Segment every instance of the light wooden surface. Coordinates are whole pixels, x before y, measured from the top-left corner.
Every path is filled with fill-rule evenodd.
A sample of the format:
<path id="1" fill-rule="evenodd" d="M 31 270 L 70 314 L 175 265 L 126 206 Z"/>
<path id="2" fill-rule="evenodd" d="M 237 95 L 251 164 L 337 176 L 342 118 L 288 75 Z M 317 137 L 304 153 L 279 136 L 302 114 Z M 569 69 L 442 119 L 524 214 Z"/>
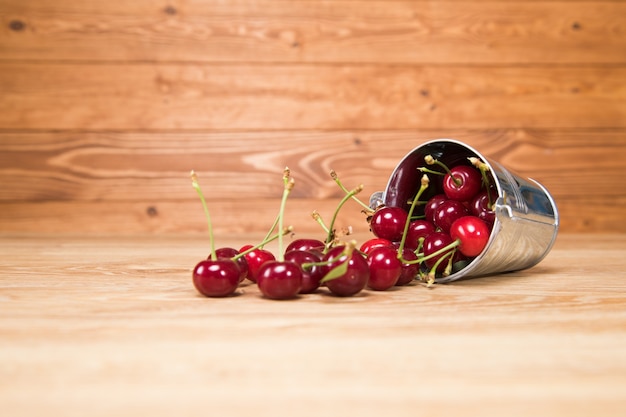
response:
<path id="1" fill-rule="evenodd" d="M 6 416 L 133 416 L 137 415 L 304 416 L 336 415 L 373 416 L 622 416 L 626 403 L 626 324 L 625 235 L 560 235 L 554 249 L 543 262 L 530 270 L 426 288 L 418 285 L 388 292 L 367 292 L 350 299 L 335 298 L 322 292 L 282 303 L 261 298 L 253 284 L 243 286 L 235 297 L 213 300 L 199 296 L 192 287 L 189 269 L 207 253 L 206 239 L 192 236 L 94 237 L 4 235 L 0 240 L 0 408 Z M 220 246 L 248 244 L 255 236 L 218 236 Z"/>

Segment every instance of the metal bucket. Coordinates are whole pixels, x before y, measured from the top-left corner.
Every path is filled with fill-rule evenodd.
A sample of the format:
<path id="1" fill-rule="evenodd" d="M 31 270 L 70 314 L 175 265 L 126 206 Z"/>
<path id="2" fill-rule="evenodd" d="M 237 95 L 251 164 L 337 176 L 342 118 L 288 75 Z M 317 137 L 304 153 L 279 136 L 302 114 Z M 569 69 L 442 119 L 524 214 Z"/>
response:
<path id="1" fill-rule="evenodd" d="M 424 156 L 430 155 L 450 166 L 467 163 L 467 158 L 471 156 L 477 157 L 488 165 L 498 194 L 494 210 L 496 217 L 486 248 L 464 268 L 445 277 L 437 278 L 436 283 L 450 282 L 461 279 L 502 273 L 530 268 L 540 262 L 550 251 L 556 239 L 559 225 L 559 218 L 555 201 L 546 189 L 536 181 L 516 175 L 497 162 L 486 157 L 462 142 L 449 139 L 440 139 L 427 142 L 408 153 L 399 163 L 391 175 L 385 190 L 372 194 L 369 205 L 373 208 L 381 204 L 408 209 L 408 202 L 419 188 L 422 175 L 418 168 L 424 166 Z M 444 191 L 432 180 L 428 195 L 438 194 Z"/>

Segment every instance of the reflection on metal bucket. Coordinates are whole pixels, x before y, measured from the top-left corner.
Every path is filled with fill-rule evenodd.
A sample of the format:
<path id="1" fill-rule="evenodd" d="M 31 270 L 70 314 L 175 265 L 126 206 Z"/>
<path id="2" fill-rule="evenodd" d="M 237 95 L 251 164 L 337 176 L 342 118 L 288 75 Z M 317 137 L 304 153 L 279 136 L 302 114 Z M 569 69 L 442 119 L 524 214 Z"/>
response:
<path id="1" fill-rule="evenodd" d="M 407 202 L 412 199 L 419 185 L 422 174 L 417 169 L 424 165 L 424 157 L 428 154 L 450 166 L 465 162 L 470 155 L 479 158 L 489 166 L 498 194 L 494 209 L 496 217 L 489 241 L 483 252 L 464 268 L 446 277 L 436 278 L 438 283 L 453 281 L 458 279 L 488 275 L 530 268 L 542 260 L 552 248 L 558 232 L 559 220 L 557 208 L 553 198 L 545 188 L 536 181 L 516 175 L 497 162 L 491 160 L 462 142 L 448 139 L 440 139 L 427 142 L 411 151 L 402 159 L 393 172 L 384 191 L 373 194 L 369 200 L 372 207 L 382 204 L 407 208 Z M 436 189 L 431 191 L 431 195 L 442 191 Z"/>

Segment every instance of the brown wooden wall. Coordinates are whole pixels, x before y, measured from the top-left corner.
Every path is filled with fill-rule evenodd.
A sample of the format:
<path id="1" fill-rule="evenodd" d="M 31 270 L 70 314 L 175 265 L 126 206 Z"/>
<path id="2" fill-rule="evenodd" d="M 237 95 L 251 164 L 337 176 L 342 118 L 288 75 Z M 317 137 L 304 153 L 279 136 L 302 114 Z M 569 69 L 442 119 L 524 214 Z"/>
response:
<path id="1" fill-rule="evenodd" d="M 219 233 L 267 230 L 278 209 L 283 166 L 290 166 L 297 184 L 288 206 L 288 221 L 303 232 L 320 230 L 308 214 L 315 209 L 328 218 L 342 194 L 327 174 L 334 168 L 348 187 L 365 184 L 364 198 L 384 187 L 391 171 L 405 154 L 429 138 L 458 138 L 521 174 L 540 181 L 553 193 L 560 210 L 562 232 L 626 232 L 626 197 L 623 172 L 626 158 L 626 1 L 544 1 L 244 0 L 222 1 L 197 0 L 1 0 L 0 7 L 0 232 L 93 233 L 205 233 L 203 211 L 187 175 L 192 168 L 199 173 Z M 346 205 L 340 223 L 364 227 L 357 205 Z"/>

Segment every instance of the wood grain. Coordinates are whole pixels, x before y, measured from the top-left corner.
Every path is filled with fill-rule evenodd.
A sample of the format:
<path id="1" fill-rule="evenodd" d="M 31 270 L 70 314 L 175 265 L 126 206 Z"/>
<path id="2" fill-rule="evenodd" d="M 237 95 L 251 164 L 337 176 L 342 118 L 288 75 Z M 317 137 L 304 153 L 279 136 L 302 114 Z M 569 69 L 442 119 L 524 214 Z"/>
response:
<path id="1" fill-rule="evenodd" d="M 199 232 L 204 228 L 195 221 L 197 202 L 186 181 L 189 169 L 195 169 L 210 182 L 211 204 L 223 219 L 222 232 L 264 231 L 266 219 L 274 216 L 276 176 L 286 164 L 294 170 L 299 182 L 292 198 L 298 224 L 304 231 L 317 226 L 299 216 L 318 207 L 331 213 L 340 193 L 327 174 L 333 167 L 347 184 L 363 183 L 368 193 L 383 189 L 390 173 L 402 156 L 427 138 L 452 137 L 466 142 L 524 176 L 536 178 L 554 194 L 562 216 L 563 232 L 626 232 L 623 220 L 624 189 L 621 179 L 626 143 L 626 37 L 626 3 L 619 1 L 393 1 L 371 0 L 330 1 L 239 0 L 227 2 L 144 0 L 130 2 L 85 0 L 33 1 L 6 0 L 0 8 L 0 232 L 149 233 Z"/>
<path id="2" fill-rule="evenodd" d="M 206 235 L 207 226 L 199 201 L 186 199 L 174 202 L 157 200 L 143 201 L 130 201 L 86 202 L 76 201 L 12 202 L 0 204 L 0 230 L 5 233 L 13 233 L 30 235 L 34 233 L 51 234 L 119 235 L 135 234 L 164 235 L 184 233 L 194 235 Z M 560 233 L 625 234 L 623 207 L 626 202 L 622 196 L 613 200 L 590 205 L 587 198 L 583 201 L 571 200 L 557 200 L 560 219 Z M 215 220 L 214 229 L 219 236 L 228 236 L 234 233 L 257 233 L 266 232 L 274 221 L 278 208 L 278 197 L 271 199 L 252 198 L 247 200 L 213 200 L 209 202 L 212 216 Z M 286 222 L 294 227 L 296 236 L 325 236 L 319 226 L 311 218 L 312 211 L 317 210 L 328 223 L 338 203 L 338 199 L 317 199 L 306 198 L 289 200 Z M 345 207 L 338 217 L 337 226 L 363 232 L 369 229 L 357 204 Z"/>
<path id="3" fill-rule="evenodd" d="M 530 177 L 547 186 L 561 210 L 562 231 L 626 232 L 620 208 L 625 202 L 624 187 L 619 184 L 626 154 L 624 130 L 551 130 L 505 129 L 485 131 L 464 130 L 284 132 L 204 133 L 0 133 L 0 200 L 3 204 L 0 216 L 0 230 L 39 232 L 98 232 L 190 232 L 204 230 L 201 211 L 188 177 L 191 168 L 198 172 L 212 209 L 220 219 L 220 229 L 227 233 L 248 230 L 263 232 L 272 222 L 282 185 L 280 178 L 283 166 L 289 166 L 297 183 L 289 202 L 296 228 L 302 230 L 317 230 L 308 215 L 315 209 L 331 214 L 343 193 L 328 175 L 333 168 L 349 189 L 363 183 L 365 189 L 361 197 L 366 201 L 373 192 L 384 190 L 391 173 L 406 154 L 427 140 L 438 138 L 455 138 L 464 142 L 524 177 Z M 347 210 L 347 219 L 358 217 L 358 210 Z"/>
<path id="4" fill-rule="evenodd" d="M 239 130 L 340 129 L 490 128 L 505 127 L 541 128 L 545 127 L 586 128 L 626 127 L 626 108 L 623 81 L 626 77 L 626 66 L 591 67 L 587 66 L 515 67 L 487 66 L 401 66 L 255 65 L 143 64 L 52 64 L 1 62 L 0 67 L 0 129 L 136 130 L 167 129 Z"/>
<path id="5" fill-rule="evenodd" d="M 626 240 L 624 236 L 570 235 L 560 237 L 550 255 L 534 269 L 427 288 L 417 285 L 387 292 L 368 291 L 349 299 L 330 297 L 324 290 L 288 303 L 263 300 L 254 285 L 244 285 L 237 296 L 225 299 L 208 299 L 197 295 L 191 284 L 190 269 L 204 254 L 204 238 L 182 237 L 77 238 L 64 235 L 33 237 L 3 235 L 0 239 L 0 339 L 0 408 L 11 416 L 53 415 L 133 416 L 140 412 L 158 417 L 181 413 L 196 417 L 210 412 L 228 416 L 272 416 L 284 414 L 303 416 L 340 415 L 379 416 L 387 412 L 397 416 L 517 416 L 540 415 L 581 417 L 590 415 L 621 416 L 626 405 L 626 307 L 626 283 L 621 277 Z M 228 237 L 223 244 L 235 246 L 248 242 L 251 236 L 241 235 Z"/>
<path id="6" fill-rule="evenodd" d="M 71 61 L 144 61 L 308 63 L 463 63 L 527 64 L 532 63 L 626 63 L 626 3 L 610 1 L 553 1 L 549 2 L 521 1 L 497 2 L 471 1 L 338 1 L 326 2 L 304 1 L 239 1 L 217 2 L 193 1 L 155 1 L 111 2 L 62 0 L 53 2 L 9 0 L 1 5 L 0 59 Z"/>

